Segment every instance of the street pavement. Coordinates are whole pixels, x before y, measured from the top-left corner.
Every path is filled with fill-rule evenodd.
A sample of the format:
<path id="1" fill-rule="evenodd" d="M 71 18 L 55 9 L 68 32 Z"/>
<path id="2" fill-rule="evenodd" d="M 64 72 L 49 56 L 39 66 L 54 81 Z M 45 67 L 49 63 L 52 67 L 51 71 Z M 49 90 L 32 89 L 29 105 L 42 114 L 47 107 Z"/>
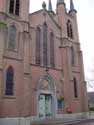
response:
<path id="1" fill-rule="evenodd" d="M 90 122 L 88 123 L 84 123 L 72 124 L 70 125 L 94 125 L 94 122 Z"/>
<path id="2" fill-rule="evenodd" d="M 63 125 L 94 125 L 94 119 L 87 119 L 89 120 L 80 121 L 71 123 L 65 124 Z"/>
<path id="3" fill-rule="evenodd" d="M 65 120 L 65 121 L 62 119 L 49 119 L 48 121 L 48 119 L 44 121 L 39 121 L 41 122 L 37 121 L 32 123 L 32 125 L 94 125 L 94 114 L 90 114 L 88 117 L 81 119 L 77 119 L 73 120 L 75 119 L 71 120 Z"/>

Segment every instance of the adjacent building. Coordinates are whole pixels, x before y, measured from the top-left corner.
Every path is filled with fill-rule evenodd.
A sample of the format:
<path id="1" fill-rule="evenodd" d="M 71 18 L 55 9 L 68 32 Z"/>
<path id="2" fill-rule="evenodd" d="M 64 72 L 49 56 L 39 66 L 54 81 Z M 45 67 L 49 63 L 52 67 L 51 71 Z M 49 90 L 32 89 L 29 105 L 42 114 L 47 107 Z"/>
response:
<path id="1" fill-rule="evenodd" d="M 94 92 L 88 92 L 88 100 L 89 110 L 94 111 Z"/>

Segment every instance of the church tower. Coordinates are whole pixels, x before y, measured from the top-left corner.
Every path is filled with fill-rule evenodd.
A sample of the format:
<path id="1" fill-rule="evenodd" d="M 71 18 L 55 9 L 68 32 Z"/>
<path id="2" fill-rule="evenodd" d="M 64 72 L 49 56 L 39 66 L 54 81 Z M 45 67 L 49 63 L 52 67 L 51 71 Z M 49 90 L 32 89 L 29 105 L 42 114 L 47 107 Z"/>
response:
<path id="1" fill-rule="evenodd" d="M 80 46 L 76 12 L 73 1 L 74 0 L 70 0 L 70 9 L 71 10 L 67 11 L 66 6 L 66 0 L 57 0 L 57 5 L 56 12 L 53 11 L 52 0 L 48 0 L 48 9 L 46 9 L 46 5 L 45 0 L 42 5 L 43 9 L 41 9 L 30 14 L 29 13 L 29 0 L 0 0 L 0 125 L 38 125 L 47 123 L 51 125 L 58 122 L 58 124 L 63 124 L 64 117 L 66 117 L 65 113 L 72 113 L 76 113 L 77 119 L 88 115 L 84 113 L 88 111 L 88 104 L 86 88 L 86 83 L 85 81 L 83 64 L 82 53 Z M 78 112 L 81 115 L 77 115 Z M 74 120 L 73 118 L 69 120 Z M 70 111 L 67 110 L 70 109 Z"/>
<path id="2" fill-rule="evenodd" d="M 66 15 L 66 5 L 64 0 L 57 0 L 57 5 L 56 12 L 58 19 L 58 23 L 60 24 L 62 32 L 62 37 L 65 37 L 66 35 L 66 31 L 65 33 L 66 27 L 66 17 L 65 19 Z M 64 32 L 63 33 L 63 31 L 64 31 Z"/>
<path id="3" fill-rule="evenodd" d="M 29 0 L 0 0 L 0 12 L 7 13 L 9 15 L 24 21 L 28 21 L 29 11 Z"/>

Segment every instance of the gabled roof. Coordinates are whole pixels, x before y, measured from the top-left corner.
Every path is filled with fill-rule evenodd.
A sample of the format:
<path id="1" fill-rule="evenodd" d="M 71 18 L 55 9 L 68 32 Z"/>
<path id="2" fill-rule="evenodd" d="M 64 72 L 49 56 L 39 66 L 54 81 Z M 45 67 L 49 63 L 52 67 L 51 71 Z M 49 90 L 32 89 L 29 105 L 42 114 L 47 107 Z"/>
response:
<path id="1" fill-rule="evenodd" d="M 28 15 L 30 15 L 30 16 L 43 12 L 41 11 L 45 11 L 48 15 L 49 17 L 53 22 L 56 26 L 57 28 L 61 29 L 61 28 L 53 17 L 55 16 L 55 15 L 54 11 L 53 13 L 51 13 L 45 9 L 41 9 L 41 10 L 36 11 Z"/>

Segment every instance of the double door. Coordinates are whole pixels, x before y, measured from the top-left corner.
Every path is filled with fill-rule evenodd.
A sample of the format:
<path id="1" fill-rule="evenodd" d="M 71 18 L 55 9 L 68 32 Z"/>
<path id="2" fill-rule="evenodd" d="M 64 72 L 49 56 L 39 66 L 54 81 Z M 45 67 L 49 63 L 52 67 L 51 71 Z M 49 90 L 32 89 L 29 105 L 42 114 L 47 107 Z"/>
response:
<path id="1" fill-rule="evenodd" d="M 49 94 L 40 94 L 39 97 L 39 117 L 42 118 L 50 117 L 52 114 L 52 96 Z"/>

